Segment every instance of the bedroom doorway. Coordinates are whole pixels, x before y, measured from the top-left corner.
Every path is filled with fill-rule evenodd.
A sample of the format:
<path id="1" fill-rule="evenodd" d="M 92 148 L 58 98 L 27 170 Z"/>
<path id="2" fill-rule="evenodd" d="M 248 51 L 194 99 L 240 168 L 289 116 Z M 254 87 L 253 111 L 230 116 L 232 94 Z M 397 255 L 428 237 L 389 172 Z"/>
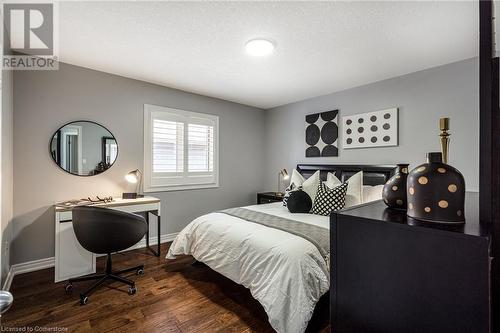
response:
<path id="1" fill-rule="evenodd" d="M 61 164 L 64 169 L 72 173 L 80 174 L 82 171 L 82 126 L 66 126 L 61 132 L 61 145 L 60 149 L 61 153 Z"/>

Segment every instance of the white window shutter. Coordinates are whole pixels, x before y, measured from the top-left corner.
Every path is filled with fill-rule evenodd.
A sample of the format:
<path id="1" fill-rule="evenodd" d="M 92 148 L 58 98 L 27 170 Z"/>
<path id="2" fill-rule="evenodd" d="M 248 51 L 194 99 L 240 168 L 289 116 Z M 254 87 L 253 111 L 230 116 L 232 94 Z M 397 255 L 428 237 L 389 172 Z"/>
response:
<path id="1" fill-rule="evenodd" d="M 184 147 L 183 143 L 184 139 L 184 124 L 179 122 L 169 121 L 158 119 L 153 119 L 152 151 L 152 173 L 159 173 L 174 172 L 176 173 L 183 172 L 184 156 Z"/>
<path id="2" fill-rule="evenodd" d="M 149 192 L 197 188 L 218 187 L 218 117 L 211 115 L 144 104 L 144 111 L 144 191 Z"/>
<path id="3" fill-rule="evenodd" d="M 194 124 L 188 124 L 188 145 L 187 149 L 188 155 L 188 172 L 213 172 L 213 152 L 214 148 L 213 135 L 213 126 Z"/>

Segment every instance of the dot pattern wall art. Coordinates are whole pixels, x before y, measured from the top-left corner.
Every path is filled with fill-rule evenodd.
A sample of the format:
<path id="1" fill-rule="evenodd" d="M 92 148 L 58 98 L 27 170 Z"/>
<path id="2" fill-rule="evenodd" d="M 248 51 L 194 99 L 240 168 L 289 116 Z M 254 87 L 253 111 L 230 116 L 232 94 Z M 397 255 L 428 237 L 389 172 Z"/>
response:
<path id="1" fill-rule="evenodd" d="M 344 149 L 363 148 L 390 146 L 398 146 L 398 108 L 391 108 L 391 109 L 346 116 L 342 117 L 343 133 L 343 145 Z"/>
<path id="2" fill-rule="evenodd" d="M 310 114 L 305 117 L 306 123 L 305 138 L 306 144 L 305 157 L 334 157 L 338 156 L 338 110 L 333 110 L 320 113 Z"/>

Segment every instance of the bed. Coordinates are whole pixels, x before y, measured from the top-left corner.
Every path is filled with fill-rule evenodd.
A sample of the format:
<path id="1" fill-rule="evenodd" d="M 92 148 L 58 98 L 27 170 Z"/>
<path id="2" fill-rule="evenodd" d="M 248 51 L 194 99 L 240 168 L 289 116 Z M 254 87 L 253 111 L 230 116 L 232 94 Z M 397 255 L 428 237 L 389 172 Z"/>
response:
<path id="1" fill-rule="evenodd" d="M 278 333 L 300 333 L 305 331 L 319 298 L 329 290 L 329 264 L 321 250 L 307 239 L 289 232 L 270 227 L 218 211 L 198 217 L 182 230 L 173 242 L 167 254 L 167 259 L 174 259 L 179 255 L 189 255 L 237 283 L 247 287 L 255 298 L 262 304 L 268 316 L 271 325 Z M 370 166 L 366 165 L 322 165 L 298 164 L 296 170 L 306 178 L 319 170 L 321 179 L 325 181 L 329 172 L 333 173 L 343 182 L 359 171 L 363 171 L 363 183 L 368 186 L 383 185 L 393 174 L 395 166 L 387 165 Z M 269 204 L 246 206 L 245 211 L 286 219 L 310 228 L 324 228 L 328 233 L 330 217 L 310 214 L 291 214 L 281 202 Z"/>

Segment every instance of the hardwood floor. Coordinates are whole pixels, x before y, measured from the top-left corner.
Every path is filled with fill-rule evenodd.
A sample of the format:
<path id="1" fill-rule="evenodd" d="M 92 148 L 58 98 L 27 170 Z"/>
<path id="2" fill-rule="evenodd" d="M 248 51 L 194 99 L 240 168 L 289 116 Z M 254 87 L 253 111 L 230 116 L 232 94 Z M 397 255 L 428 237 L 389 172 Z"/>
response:
<path id="1" fill-rule="evenodd" d="M 170 244 L 162 244 L 162 257 L 155 257 L 145 249 L 140 249 L 113 255 L 114 270 L 145 263 L 145 274 L 137 277 L 133 272 L 129 276 L 137 282 L 138 294 L 129 296 L 125 284 L 113 282 L 96 290 L 90 297 L 89 303 L 84 306 L 79 306 L 79 292 L 84 290 L 93 282 L 82 282 L 74 285 L 73 294 L 66 294 L 64 290 L 65 282 L 53 283 L 54 269 L 48 269 L 16 276 L 11 287 L 14 298 L 13 306 L 1 319 L 2 332 L 14 327 L 23 328 L 53 328 L 52 332 L 240 332 L 274 332 L 267 320 L 267 316 L 262 307 L 251 295 L 247 289 L 231 281 L 202 264 L 192 265 L 193 257 L 185 257 L 172 261 L 167 261 L 163 258 Z M 307 332 L 330 332 L 328 316 L 328 300 L 324 298 L 319 302 Z M 105 257 L 99 257 L 97 263 L 97 271 L 103 270 Z"/>

